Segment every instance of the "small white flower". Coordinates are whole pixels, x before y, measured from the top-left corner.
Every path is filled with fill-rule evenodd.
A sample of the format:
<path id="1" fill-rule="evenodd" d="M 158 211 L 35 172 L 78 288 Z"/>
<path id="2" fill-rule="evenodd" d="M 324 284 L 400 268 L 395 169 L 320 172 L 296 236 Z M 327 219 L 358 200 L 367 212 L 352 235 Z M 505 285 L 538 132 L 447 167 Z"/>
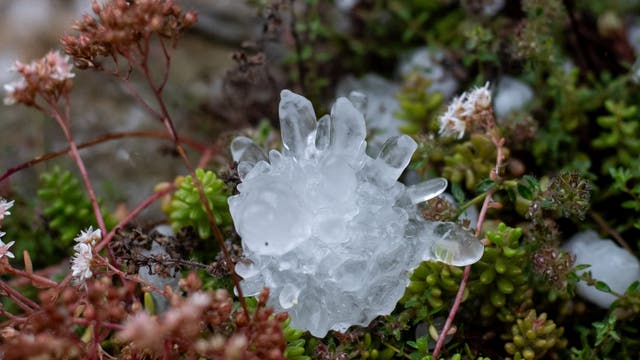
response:
<path id="1" fill-rule="evenodd" d="M 471 121 L 473 115 L 491 107 L 491 94 L 489 90 L 489 81 L 484 86 L 475 88 L 469 92 L 466 92 L 452 101 L 446 112 L 439 117 L 439 136 L 454 137 L 460 140 L 464 135 L 467 122 Z"/>
<path id="2" fill-rule="evenodd" d="M 462 119 L 465 114 L 466 93 L 461 96 L 453 99 L 446 112 L 439 117 L 439 136 L 454 137 L 458 139 L 462 138 L 465 132 L 466 124 Z"/>
<path id="3" fill-rule="evenodd" d="M 8 249 L 15 243 L 14 241 L 10 241 L 10 242 L 5 244 L 0 238 L 0 260 L 2 257 L 6 256 L 10 258 L 15 258 L 14 254 Z M 0 232 L 0 237 L 1 239 L 6 233 L 4 232 Z"/>
<path id="4" fill-rule="evenodd" d="M 9 210 L 14 204 L 14 200 L 10 201 L 5 200 L 7 199 L 1 199 L 0 197 L 0 221 L 2 221 L 3 220 L 5 216 L 11 215 L 11 213 Z"/>
<path id="5" fill-rule="evenodd" d="M 479 108 L 484 109 L 491 107 L 491 99 L 492 101 L 491 93 L 489 89 L 490 82 L 486 82 L 484 86 L 473 89 L 467 96 L 466 106 L 473 109 Z"/>
<path id="6" fill-rule="evenodd" d="M 93 230 L 91 225 L 89 228 L 81 232 L 74 240 L 78 243 L 76 246 L 77 248 L 81 244 L 87 244 L 91 246 L 95 246 L 97 242 L 101 240 L 101 230 L 99 229 Z"/>
<path id="7" fill-rule="evenodd" d="M 73 248 L 76 252 L 72 260 L 72 276 L 77 284 L 81 284 L 93 276 L 91 269 L 91 262 L 93 258 L 92 249 L 90 245 L 85 243 L 79 243 Z"/>

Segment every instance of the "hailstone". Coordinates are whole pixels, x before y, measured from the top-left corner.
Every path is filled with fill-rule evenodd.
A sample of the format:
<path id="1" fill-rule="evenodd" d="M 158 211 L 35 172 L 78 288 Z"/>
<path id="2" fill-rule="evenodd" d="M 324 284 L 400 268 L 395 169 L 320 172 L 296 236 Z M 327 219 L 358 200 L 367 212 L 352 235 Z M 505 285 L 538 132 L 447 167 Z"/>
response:
<path id="1" fill-rule="evenodd" d="M 410 272 L 424 260 L 436 260 L 459 266 L 473 264 L 482 256 L 483 246 L 478 239 L 455 223 L 426 221 L 421 216 L 416 205 L 442 193 L 447 186 L 447 180 L 439 178 L 407 187 L 397 180 L 408 164 L 418 144 L 406 134 L 388 138 L 375 158 L 366 154 L 366 127 L 363 115 L 347 98 L 339 97 L 328 114 L 317 120 L 310 100 L 283 89 L 279 109 L 283 151 L 271 150 L 267 155 L 247 137 L 238 137 L 231 142 L 232 158 L 238 162 L 238 172 L 242 181 L 237 187 L 239 194 L 230 197 L 228 201 L 235 228 L 242 239 L 242 246 L 246 260 L 236 264 L 236 272 L 243 278 L 241 286 L 246 296 L 256 295 L 264 286 L 271 289 L 270 307 L 290 313 L 292 327 L 312 332 L 313 336 L 324 337 L 329 330 L 344 331 L 352 325 L 368 325 L 376 316 L 390 314 L 409 282 Z"/>

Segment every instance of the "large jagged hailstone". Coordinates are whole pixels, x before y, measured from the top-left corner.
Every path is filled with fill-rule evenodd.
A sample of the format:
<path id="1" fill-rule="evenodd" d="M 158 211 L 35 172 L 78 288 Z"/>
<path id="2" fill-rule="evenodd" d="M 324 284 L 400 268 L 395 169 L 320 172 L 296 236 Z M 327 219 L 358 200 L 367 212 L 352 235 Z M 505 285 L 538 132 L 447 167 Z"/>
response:
<path id="1" fill-rule="evenodd" d="M 323 337 L 330 329 L 344 331 L 351 325 L 367 325 L 377 316 L 391 313 L 408 284 L 410 272 L 423 260 L 437 260 L 460 266 L 471 264 L 481 257 L 484 248 L 476 238 L 455 223 L 426 221 L 420 216 L 416 205 L 442 193 L 448 185 L 445 179 L 437 179 L 407 187 L 397 181 L 418 145 L 409 137 L 402 135 L 389 138 L 375 159 L 365 154 L 365 122 L 362 114 L 347 98 L 338 98 L 329 114 L 317 120 L 311 102 L 285 89 L 281 94 L 279 111 L 283 146 L 282 153 L 272 149 L 267 155 L 247 138 L 238 137 L 231 144 L 232 156 L 238 163 L 238 171 L 242 181 L 238 186 L 239 194 L 229 198 L 229 205 L 236 229 L 241 237 L 246 261 L 238 264 L 235 271 L 244 278 L 241 285 L 246 296 L 256 295 L 264 286 L 271 289 L 271 307 L 288 311 L 292 319 L 291 326 L 311 332 L 314 336 Z"/>

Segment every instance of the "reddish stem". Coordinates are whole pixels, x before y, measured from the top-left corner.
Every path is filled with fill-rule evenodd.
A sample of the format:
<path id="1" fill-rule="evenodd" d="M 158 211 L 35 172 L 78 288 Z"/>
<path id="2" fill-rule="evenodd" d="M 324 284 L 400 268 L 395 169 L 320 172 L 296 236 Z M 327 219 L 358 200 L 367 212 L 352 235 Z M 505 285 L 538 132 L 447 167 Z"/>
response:
<path id="1" fill-rule="evenodd" d="M 105 142 L 118 139 L 139 137 L 144 138 L 151 138 L 171 140 L 170 136 L 163 132 L 149 131 L 134 131 L 130 132 L 123 132 L 106 134 L 97 138 L 91 140 L 77 145 L 78 150 Z M 70 151 L 70 147 L 67 147 L 61 150 L 41 155 L 21 164 L 6 170 L 5 173 L 0 176 L 0 182 L 20 171 L 42 162 L 47 161 L 65 154 Z M 202 154 L 205 150 L 211 151 L 209 147 L 195 140 L 181 138 L 182 142 Z"/>
<path id="2" fill-rule="evenodd" d="M 14 289 L 3 281 L 0 281 L 0 289 L 13 301 L 21 308 L 27 312 L 27 313 L 31 313 L 36 310 L 40 309 L 39 305 L 30 299 L 26 297 L 19 292 Z"/>
<path id="3" fill-rule="evenodd" d="M 464 292 L 470 273 L 471 265 L 467 265 L 464 269 L 463 275 L 453 304 L 447 318 L 444 326 L 438 337 L 437 342 L 432 354 L 433 359 L 437 360 L 439 353 L 444 345 L 446 337 L 452 325 L 463 298 Z M 497 151 L 495 168 L 492 169 L 490 176 L 492 180 L 496 181 L 499 177 L 499 173 L 502 163 L 504 139 L 498 137 L 492 132 L 490 136 L 492 141 L 496 147 Z M 492 199 L 492 196 L 495 190 L 495 186 L 487 192 L 478 218 L 475 236 L 480 237 L 483 224 Z"/>
<path id="4" fill-rule="evenodd" d="M 25 271 L 13 268 L 13 267 L 6 268 L 7 273 L 21 277 L 29 280 L 33 283 L 45 287 L 53 287 L 58 285 L 58 283 L 54 281 L 49 279 L 30 272 Z"/>

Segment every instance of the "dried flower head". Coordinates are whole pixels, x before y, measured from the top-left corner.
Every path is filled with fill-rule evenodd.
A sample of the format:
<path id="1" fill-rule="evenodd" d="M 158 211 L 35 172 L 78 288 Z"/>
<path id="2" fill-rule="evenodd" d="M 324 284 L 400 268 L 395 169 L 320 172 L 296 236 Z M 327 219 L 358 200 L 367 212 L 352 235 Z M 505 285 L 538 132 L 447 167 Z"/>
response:
<path id="1" fill-rule="evenodd" d="M 183 12 L 174 0 L 139 0 L 135 1 L 117 0 L 112 0 L 102 5 L 94 1 L 92 8 L 95 17 L 86 13 L 81 20 L 75 22 L 74 29 L 80 33 L 75 36 L 69 34 L 62 37 L 61 41 L 65 53 L 73 57 L 75 64 L 79 69 L 98 67 L 97 57 L 116 57 L 120 55 L 130 56 L 147 47 L 141 46 L 155 34 L 162 38 L 174 41 L 183 30 L 193 25 L 197 20 L 196 12 Z"/>
<path id="2" fill-rule="evenodd" d="M 5 244 L 0 238 L 0 260 L 1 259 L 6 256 L 7 257 L 12 258 L 16 257 L 14 255 L 9 249 L 15 242 L 14 241 L 10 241 L 10 242 Z M 4 232 L 0 232 L 0 237 L 1 239 L 6 233 Z"/>
<path id="3" fill-rule="evenodd" d="M 91 278 L 93 275 L 91 268 L 91 263 L 93 259 L 92 247 L 86 243 L 78 243 L 74 248 L 75 252 L 74 256 L 72 260 L 72 276 L 76 284 L 84 284 L 86 280 Z"/>
<path id="4" fill-rule="evenodd" d="M 0 221 L 2 221 L 3 220 L 5 216 L 11 215 L 11 213 L 9 210 L 14 204 L 14 200 L 10 201 L 5 200 L 7 199 L 0 198 Z"/>
<path id="5" fill-rule="evenodd" d="M 483 121 L 491 110 L 491 94 L 489 90 L 489 81 L 484 86 L 475 88 L 469 92 L 466 92 L 452 101 L 446 112 L 439 117 L 439 135 L 446 137 L 453 137 L 460 139 L 464 136 L 465 130 L 477 124 L 483 123 Z"/>
<path id="6" fill-rule="evenodd" d="M 21 103 L 27 105 L 34 105 L 37 94 L 56 102 L 59 97 L 68 94 L 71 88 L 72 79 L 75 75 L 71 71 L 73 66 L 68 62 L 69 58 L 61 55 L 58 51 L 51 51 L 42 58 L 27 64 L 17 61 L 10 70 L 18 73 L 22 76 L 17 80 L 3 86 L 6 93 L 4 100 L 5 105 L 11 105 L 17 103 Z"/>

